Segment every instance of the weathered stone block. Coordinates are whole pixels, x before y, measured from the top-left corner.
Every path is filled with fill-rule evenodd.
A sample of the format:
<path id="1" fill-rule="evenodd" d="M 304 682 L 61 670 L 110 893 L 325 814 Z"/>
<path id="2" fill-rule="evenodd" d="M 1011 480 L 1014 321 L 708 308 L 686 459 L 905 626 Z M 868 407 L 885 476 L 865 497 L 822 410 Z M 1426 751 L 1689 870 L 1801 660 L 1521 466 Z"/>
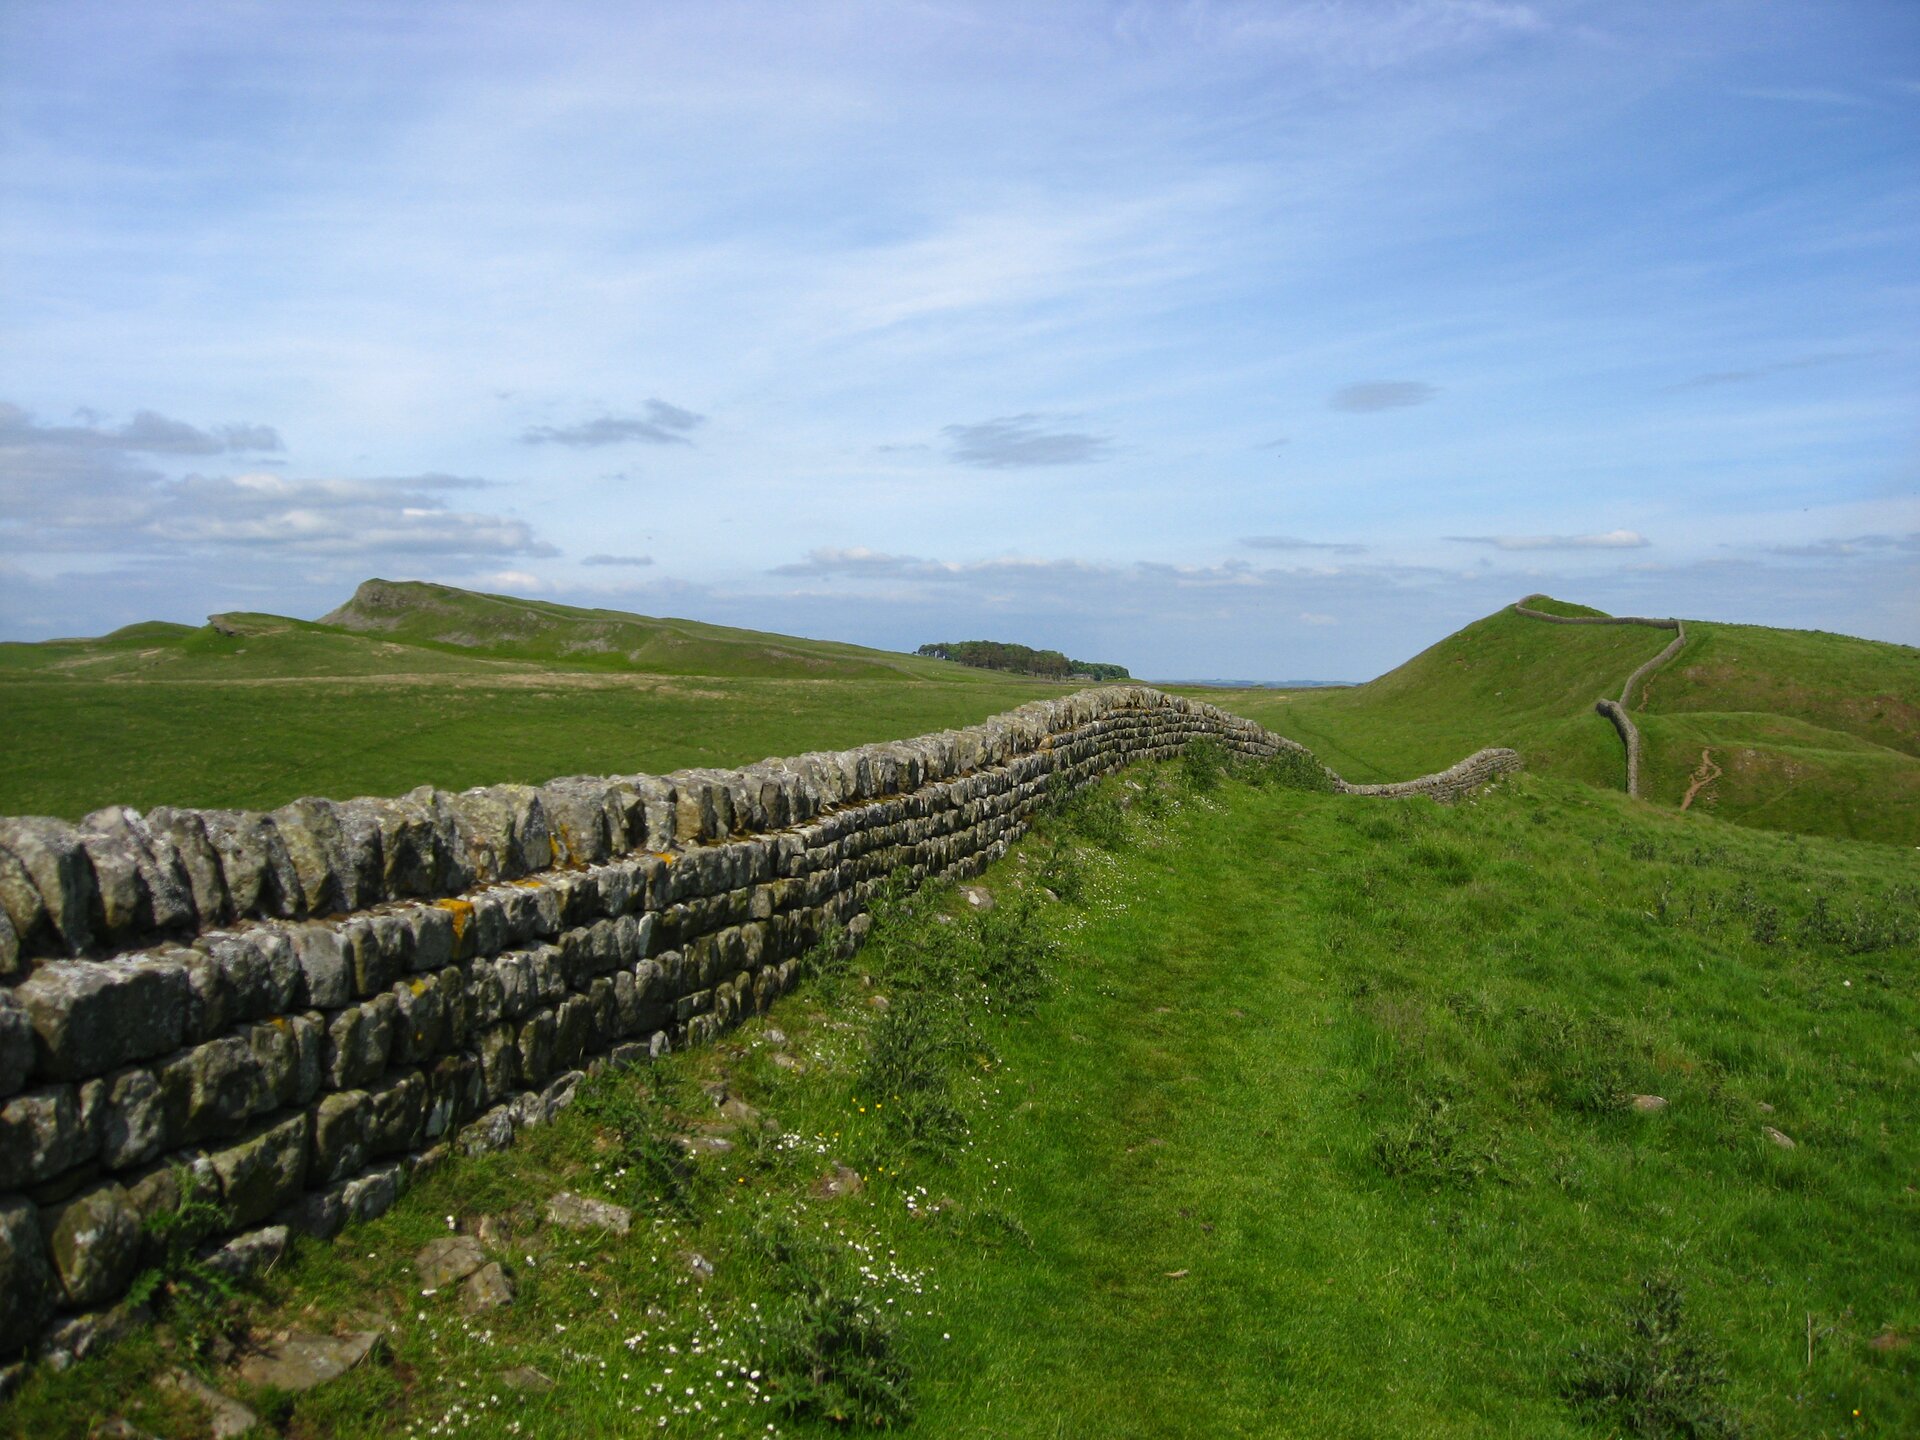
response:
<path id="1" fill-rule="evenodd" d="M 390 992 L 341 1010 L 328 1025 L 325 1067 L 330 1088 L 348 1088 L 370 1084 L 384 1072 L 393 1049 L 393 1035 L 398 1021 L 398 1006 Z"/>
<path id="2" fill-rule="evenodd" d="M 339 928 L 319 921 L 292 927 L 286 934 L 304 979 L 307 1004 L 326 1010 L 335 1010 L 347 1005 L 354 997 L 353 968 Z"/>
<path id="3" fill-rule="evenodd" d="M 75 1309 L 106 1303 L 123 1292 L 138 1266 L 142 1245 L 141 1223 L 123 1188 L 112 1182 L 94 1187 L 60 1205 L 46 1207 L 39 1216 L 48 1254 L 65 1305 Z"/>
<path id="4" fill-rule="evenodd" d="M 57 820 L 42 818 L 0 819 L 0 848 L 15 858 L 37 895 L 40 923 L 31 930 L 22 926 L 11 901 L 6 905 L 22 938 L 40 939 L 50 928 L 53 944 L 38 953 L 60 950 L 78 955 L 92 944 L 92 917 L 99 904 L 95 874 L 78 830 Z M 34 907 L 27 907 L 29 917 Z"/>
<path id="5" fill-rule="evenodd" d="M 46 1180 L 92 1157 L 98 1152 L 98 1135 L 82 1125 L 77 1093 L 74 1086 L 62 1084 L 43 1088 L 15 1096 L 0 1111 L 0 1190 L 14 1190 Z"/>
<path id="6" fill-rule="evenodd" d="M 397 1009 L 392 1063 L 403 1065 L 423 1064 L 446 1047 L 447 1011 L 438 976 L 429 976 L 398 982 L 392 990 Z"/>
<path id="7" fill-rule="evenodd" d="M 0 1196 L 0 1355 L 10 1355 L 27 1346 L 53 1310 L 55 1284 L 35 1207 L 25 1199 Z"/>
<path id="8" fill-rule="evenodd" d="M 481 1032 L 476 1043 L 482 1080 L 487 1097 L 496 1102 L 520 1089 L 519 1027 L 510 1022 L 495 1025 Z"/>
<path id="9" fill-rule="evenodd" d="M 316 1183 L 327 1184 L 356 1173 L 364 1168 L 370 1152 L 367 1131 L 371 1108 L 368 1095 L 363 1090 L 339 1091 L 324 1096 L 312 1112 L 309 1172 Z"/>
<path id="10" fill-rule="evenodd" d="M 553 1051 L 554 1025 L 553 1012 L 544 1010 L 531 1015 L 521 1026 L 518 1041 L 522 1082 L 530 1086 L 542 1083 L 553 1071 Z"/>
<path id="11" fill-rule="evenodd" d="M 190 905 L 200 926 L 222 924 L 232 917 L 231 901 L 221 871 L 219 858 L 198 812 L 158 806 L 144 816 L 155 853 L 168 855 L 187 883 Z"/>
<path id="12" fill-rule="evenodd" d="M 429 1088 L 426 1077 L 416 1072 L 392 1080 L 368 1092 L 369 1106 L 366 1131 L 370 1152 L 376 1156 L 397 1154 L 416 1149 L 423 1143 L 428 1106 Z"/>
<path id="13" fill-rule="evenodd" d="M 276 1098 L 246 1035 L 227 1035 L 181 1052 L 155 1066 L 170 1146 L 237 1134 L 251 1118 L 273 1108 Z"/>
<path id="14" fill-rule="evenodd" d="M 221 876 L 235 916 L 295 916 L 306 913 L 305 895 L 291 859 L 271 817 L 253 812 L 227 811 L 201 811 L 200 816 L 207 837 L 219 857 Z"/>
<path id="15" fill-rule="evenodd" d="M 34 1034 L 30 1016 L 19 1004 L 10 991 L 0 990 L 0 1100 L 13 1094 L 22 1087 L 32 1070 L 35 1055 Z"/>
<path id="16" fill-rule="evenodd" d="M 142 1067 L 122 1071 L 108 1080 L 108 1093 L 100 1123 L 101 1159 L 110 1170 L 126 1169 L 147 1162 L 168 1148 L 167 1115 L 160 1085 L 152 1070 Z"/>
<path id="17" fill-rule="evenodd" d="M 69 1079 L 103 1072 L 177 1048 L 186 1034 L 191 993 L 183 965 L 160 957 L 138 956 L 109 962 L 54 962 L 43 966 L 13 993 L 32 1020 L 36 1038 L 36 1070 L 50 1078 Z"/>
<path id="18" fill-rule="evenodd" d="M 552 1059 L 554 1066 L 563 1070 L 573 1068 L 593 1046 L 596 1031 L 592 1002 L 585 996 L 574 996 L 562 1002 L 554 1012 Z"/>
<path id="19" fill-rule="evenodd" d="M 404 1166 L 394 1163 L 370 1171 L 364 1176 L 345 1182 L 341 1189 L 341 1202 L 347 1217 L 359 1222 L 376 1218 L 392 1206 L 404 1188 L 405 1180 Z"/>
<path id="20" fill-rule="evenodd" d="M 479 1112 L 486 1100 L 479 1063 L 469 1055 L 446 1056 L 436 1063 L 429 1076 L 429 1104 L 425 1132 L 427 1140 L 437 1140 Z"/>
<path id="21" fill-rule="evenodd" d="M 304 897 L 306 913 L 317 915 L 339 914 L 354 908 L 349 902 L 345 878 L 348 867 L 345 855 L 344 840 L 334 802 L 306 796 L 270 813 L 272 821 L 284 845 Z"/>
<path id="22" fill-rule="evenodd" d="M 308 1159 L 309 1118 L 303 1113 L 269 1124 L 236 1145 L 215 1152 L 208 1157 L 219 1184 L 230 1228 L 244 1228 L 267 1218 L 297 1198 L 305 1188 Z"/>

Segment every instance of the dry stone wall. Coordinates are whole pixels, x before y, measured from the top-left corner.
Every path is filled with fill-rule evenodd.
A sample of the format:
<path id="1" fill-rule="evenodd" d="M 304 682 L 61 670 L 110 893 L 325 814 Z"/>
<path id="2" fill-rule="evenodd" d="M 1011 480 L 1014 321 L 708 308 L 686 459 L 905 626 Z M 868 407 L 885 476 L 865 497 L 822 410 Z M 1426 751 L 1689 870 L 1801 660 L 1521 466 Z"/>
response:
<path id="1" fill-rule="evenodd" d="M 108 808 L 73 826 L 45 819 L 0 820 L 0 1152 L 0 1355 L 75 1352 L 149 1259 L 144 1222 L 178 1202 L 183 1172 L 222 1207 L 230 1257 L 277 1253 L 290 1227 L 323 1236 L 388 1207 L 412 1177 L 450 1151 L 495 1148 L 564 1105 L 589 1064 L 633 1062 L 706 1038 L 790 988 L 802 953 L 830 934 L 857 944 L 873 889 L 903 866 L 916 878 L 978 873 L 1024 832 L 1040 805 L 1133 760 L 1171 756 L 1200 737 L 1253 757 L 1301 747 L 1214 707 L 1128 685 L 1028 705 L 969 729 L 722 770 L 497 786 L 453 795 L 423 788 L 399 799 L 301 800 L 270 813 Z M 1488 751 L 1424 782 L 1344 790 L 1450 798 L 1519 762 L 1512 751 Z"/>
<path id="2" fill-rule="evenodd" d="M 1588 625 L 1635 625 L 1675 631 L 1675 637 L 1656 655 L 1635 669 L 1627 678 L 1618 701 L 1603 698 L 1595 703 L 1595 710 L 1611 722 L 1622 739 L 1626 764 L 1626 790 L 1630 797 L 1640 797 L 1640 777 L 1643 748 L 1641 734 L 1629 712 L 1635 689 L 1645 678 L 1677 655 L 1687 641 L 1684 622 L 1676 618 L 1660 619 L 1640 617 L 1584 616 L 1577 617 L 1556 615 L 1529 607 L 1525 600 L 1543 597 L 1529 596 L 1513 605 L 1516 613 L 1533 619 L 1559 624 Z"/>

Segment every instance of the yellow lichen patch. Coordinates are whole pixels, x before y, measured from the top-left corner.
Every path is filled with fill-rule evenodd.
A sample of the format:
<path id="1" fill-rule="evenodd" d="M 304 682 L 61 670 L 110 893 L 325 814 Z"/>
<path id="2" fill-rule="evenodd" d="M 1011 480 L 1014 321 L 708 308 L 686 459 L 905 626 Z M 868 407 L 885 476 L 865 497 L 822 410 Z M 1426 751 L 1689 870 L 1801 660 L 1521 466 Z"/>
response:
<path id="1" fill-rule="evenodd" d="M 654 851 L 649 853 L 664 864 L 669 866 L 673 864 L 677 858 L 674 853 L 665 851 Z"/>
<path id="2" fill-rule="evenodd" d="M 426 981 L 422 980 L 416 980 L 410 983 L 412 992 L 416 997 L 423 995 L 429 987 Z"/>
<path id="3" fill-rule="evenodd" d="M 455 897 L 437 900 L 436 904 L 449 912 L 452 918 L 454 938 L 458 940 L 462 938 L 474 912 L 472 903 Z"/>

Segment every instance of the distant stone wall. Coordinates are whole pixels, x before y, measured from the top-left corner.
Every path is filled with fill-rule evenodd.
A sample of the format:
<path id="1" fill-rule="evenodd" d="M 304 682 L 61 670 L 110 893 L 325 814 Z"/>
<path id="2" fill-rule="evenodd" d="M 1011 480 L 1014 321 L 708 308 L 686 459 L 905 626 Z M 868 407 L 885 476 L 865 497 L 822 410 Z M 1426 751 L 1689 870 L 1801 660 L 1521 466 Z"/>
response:
<path id="1" fill-rule="evenodd" d="M 1595 711 L 1610 720 L 1622 738 L 1626 765 L 1626 790 L 1630 797 L 1639 798 L 1642 751 L 1641 735 L 1629 712 L 1635 689 L 1645 678 L 1677 655 L 1687 641 L 1684 622 L 1676 618 L 1660 619 L 1641 617 L 1587 616 L 1573 617 L 1556 615 L 1530 608 L 1525 601 L 1544 597 L 1531 595 L 1513 605 L 1514 611 L 1523 616 L 1552 623 L 1584 625 L 1635 625 L 1676 631 L 1675 638 L 1656 655 L 1634 670 L 1627 678 L 1618 701 L 1603 699 L 1596 702 Z"/>
<path id="2" fill-rule="evenodd" d="M 1133 760 L 1169 757 L 1200 737 L 1253 757 L 1302 747 L 1212 706 L 1129 685 L 1037 702 L 965 730 L 719 770 L 497 786 L 453 794 L 422 788 L 398 799 L 300 800 L 270 813 L 109 808 L 74 826 L 43 819 L 0 820 L 0 1028 L 0 1359 L 34 1345 L 55 1356 L 82 1350 L 148 1257 L 143 1222 L 175 1204 L 183 1167 L 223 1209 L 230 1254 L 275 1253 L 289 1226 L 322 1236 L 388 1207 L 414 1174 L 449 1151 L 495 1148 L 565 1104 L 589 1063 L 638 1061 L 708 1037 L 791 987 L 800 954 L 831 933 L 858 944 L 872 890 L 900 867 L 923 878 L 977 873 L 1024 833 L 1040 805 Z M 1352 794 L 1453 797 L 1520 762 L 1512 751 L 1485 751 L 1441 775 L 1393 786 L 1337 786 Z"/>

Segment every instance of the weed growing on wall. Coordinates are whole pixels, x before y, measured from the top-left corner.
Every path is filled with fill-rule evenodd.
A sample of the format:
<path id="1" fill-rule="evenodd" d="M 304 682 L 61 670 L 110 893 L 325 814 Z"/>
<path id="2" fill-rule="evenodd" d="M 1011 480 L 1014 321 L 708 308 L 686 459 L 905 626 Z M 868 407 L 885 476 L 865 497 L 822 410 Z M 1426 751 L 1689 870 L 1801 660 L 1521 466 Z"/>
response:
<path id="1" fill-rule="evenodd" d="M 229 1275 L 207 1263 L 200 1251 L 205 1240 L 225 1228 L 225 1215 L 209 1187 L 191 1169 L 175 1165 L 170 1176 L 177 1197 L 174 1203 L 155 1212 L 145 1223 L 144 1232 L 155 1262 L 136 1277 L 125 1299 L 130 1306 L 149 1305 L 166 1318 L 183 1353 L 197 1362 L 221 1345 L 232 1322 L 239 1289 Z"/>

